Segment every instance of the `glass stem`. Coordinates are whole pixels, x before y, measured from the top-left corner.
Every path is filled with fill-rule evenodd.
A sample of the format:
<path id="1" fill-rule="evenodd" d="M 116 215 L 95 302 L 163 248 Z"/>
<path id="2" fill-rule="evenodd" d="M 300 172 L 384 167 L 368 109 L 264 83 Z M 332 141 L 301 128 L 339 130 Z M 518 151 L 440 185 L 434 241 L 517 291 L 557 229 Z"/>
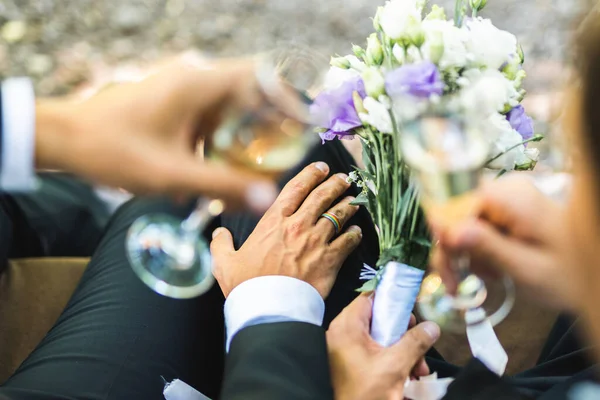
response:
<path id="1" fill-rule="evenodd" d="M 182 222 L 181 227 L 182 238 L 187 242 L 196 241 L 211 219 L 216 216 L 210 211 L 210 207 L 212 200 L 205 198 L 200 198 L 197 203 L 196 207 L 192 213 Z"/>
<path id="2" fill-rule="evenodd" d="M 458 285 L 471 275 L 470 268 L 470 255 L 464 252 L 459 253 L 453 260 L 454 269 L 458 280 Z"/>

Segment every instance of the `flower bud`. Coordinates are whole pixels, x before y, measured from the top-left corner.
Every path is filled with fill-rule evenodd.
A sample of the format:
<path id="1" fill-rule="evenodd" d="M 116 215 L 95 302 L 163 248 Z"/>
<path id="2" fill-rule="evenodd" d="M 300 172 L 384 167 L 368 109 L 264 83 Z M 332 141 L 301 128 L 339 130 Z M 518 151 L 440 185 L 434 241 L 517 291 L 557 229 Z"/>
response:
<path id="1" fill-rule="evenodd" d="M 429 43 L 430 55 L 430 59 L 434 64 L 438 64 L 442 58 L 445 50 L 444 45 L 443 36 L 442 32 L 438 31 L 432 31 Z"/>
<path id="2" fill-rule="evenodd" d="M 350 64 L 351 68 L 359 72 L 363 72 L 366 67 L 365 63 L 360 60 L 355 56 L 353 55 L 349 55 L 345 57 L 344 57 Z"/>
<path id="3" fill-rule="evenodd" d="M 364 108 L 363 101 L 360 95 L 357 91 L 353 91 L 353 102 L 357 113 L 368 113 L 368 111 Z"/>
<path id="4" fill-rule="evenodd" d="M 379 6 L 377 9 L 377 11 L 374 18 L 373 19 L 373 26 L 376 32 L 380 32 L 382 31 L 381 22 L 381 13 L 383 12 L 384 8 L 383 6 Z"/>
<path id="5" fill-rule="evenodd" d="M 505 65 L 502 70 L 502 71 L 508 80 L 514 81 L 516 78 L 518 71 L 521 70 L 521 66 L 519 62 L 515 59 Z"/>
<path id="6" fill-rule="evenodd" d="M 470 5 L 471 9 L 477 12 L 478 12 L 484 9 L 487 4 L 487 0 L 470 0 Z"/>
<path id="7" fill-rule="evenodd" d="M 362 73 L 362 77 L 367 95 L 371 97 L 376 99 L 381 95 L 385 93 L 385 81 L 383 76 L 377 68 L 368 68 Z"/>
<path id="8" fill-rule="evenodd" d="M 376 33 L 372 33 L 367 40 L 367 59 L 369 64 L 378 66 L 382 64 L 384 58 L 383 49 L 379 40 Z"/>
<path id="9" fill-rule="evenodd" d="M 524 79 L 526 78 L 527 74 L 525 70 L 521 69 L 519 69 L 516 74 L 514 81 L 515 88 L 520 88 L 522 85 Z"/>
<path id="10" fill-rule="evenodd" d="M 425 40 L 425 33 L 421 25 L 420 21 L 413 17 L 409 17 L 407 25 L 406 33 L 409 40 L 415 47 L 420 48 L 424 44 Z"/>
<path id="11" fill-rule="evenodd" d="M 394 44 L 392 49 L 392 53 L 397 62 L 401 65 L 403 65 L 406 61 L 406 53 L 404 47 L 399 44 Z"/>
<path id="12" fill-rule="evenodd" d="M 427 15 L 425 19 L 428 20 L 446 20 L 447 18 L 445 11 L 442 7 L 440 7 L 437 5 L 433 5 L 431 9 L 431 12 Z"/>
<path id="13" fill-rule="evenodd" d="M 427 3 L 427 0 L 416 0 L 415 5 L 420 14 L 421 13 L 422 13 Z"/>
<path id="14" fill-rule="evenodd" d="M 520 60 L 520 63 L 523 64 L 524 64 L 525 60 L 525 55 L 522 47 L 520 43 L 517 46 L 517 54 Z"/>
<path id="15" fill-rule="evenodd" d="M 331 57 L 330 64 L 331 66 L 336 67 L 342 69 L 350 69 L 351 67 L 351 63 L 344 57 Z"/>
<path id="16" fill-rule="evenodd" d="M 353 45 L 352 48 L 353 53 L 360 59 L 365 60 L 366 56 L 364 49 L 357 45 Z"/>

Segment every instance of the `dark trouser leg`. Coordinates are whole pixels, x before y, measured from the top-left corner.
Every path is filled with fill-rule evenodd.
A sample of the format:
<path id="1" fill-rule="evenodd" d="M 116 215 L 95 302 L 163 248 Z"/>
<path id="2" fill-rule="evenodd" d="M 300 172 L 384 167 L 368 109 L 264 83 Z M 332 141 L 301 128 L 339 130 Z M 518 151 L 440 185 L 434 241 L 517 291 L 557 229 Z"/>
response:
<path id="1" fill-rule="evenodd" d="M 359 279 L 359 274 L 364 262 L 374 267 L 377 260 L 379 251 L 377 236 L 371 219 L 366 209 L 362 208 L 349 222 L 346 226 L 357 225 L 363 229 L 363 239 L 357 250 L 348 257 L 341 270 L 331 293 L 326 302 L 325 326 L 328 326 L 332 319 L 340 313 L 342 309 L 352 301 L 357 295 L 356 289 L 362 285 Z M 355 162 L 340 141 L 333 141 L 317 147 L 309 154 L 304 163 L 299 167 L 284 176 L 279 183 L 281 188 L 305 166 L 313 162 L 322 161 L 328 164 L 332 175 L 336 173 L 350 173 Z M 222 219 L 223 226 L 229 229 L 233 234 L 236 247 L 240 247 L 253 231 L 260 217 L 245 213 L 239 214 L 226 215 Z M 352 195 L 358 195 L 357 187 L 353 187 L 343 196 Z"/>
<path id="2" fill-rule="evenodd" d="M 56 324 L 36 349 L 4 386 L 0 388 L 0 394 L 13 399 L 149 399 L 163 399 L 161 375 L 168 380 L 179 378 L 193 385 L 210 396 L 216 396 L 222 379 L 224 338 L 222 310 L 223 298 L 217 285 L 204 296 L 191 300 L 174 300 L 155 294 L 140 281 L 131 269 L 125 255 L 125 241 L 127 229 L 137 217 L 154 212 L 172 213 L 183 217 L 190 209 L 175 209 L 166 202 L 155 200 L 134 200 L 121 208 L 111 221 L 101 242 L 76 291 Z"/>
<path id="3" fill-rule="evenodd" d="M 91 186 L 77 179 L 64 174 L 42 174 L 39 179 L 41 188 L 33 192 L 21 194 L 0 194 L 0 273 L 4 269 L 9 258 L 56 256 L 91 256 L 100 239 L 109 216 L 107 208 L 96 196 Z"/>

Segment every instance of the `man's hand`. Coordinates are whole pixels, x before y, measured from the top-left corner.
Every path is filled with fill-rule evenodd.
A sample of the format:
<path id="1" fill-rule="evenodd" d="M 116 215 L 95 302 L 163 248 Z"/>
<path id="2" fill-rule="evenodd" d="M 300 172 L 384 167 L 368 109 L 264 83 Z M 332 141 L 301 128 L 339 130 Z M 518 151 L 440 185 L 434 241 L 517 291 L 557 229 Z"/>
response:
<path id="1" fill-rule="evenodd" d="M 230 206 L 237 207 L 246 206 L 262 212 L 268 208 L 276 196 L 275 185 L 243 172 L 201 162 L 195 155 L 199 139 L 209 136 L 218 124 L 222 108 L 231 103 L 249 101 L 249 88 L 256 84 L 253 63 L 245 60 L 231 60 L 204 64 L 182 57 L 174 62 L 164 65 L 143 81 L 112 86 L 85 100 L 40 100 L 37 105 L 36 166 L 42 169 L 55 169 L 68 171 L 102 184 L 123 188 L 135 193 L 163 193 L 175 196 L 200 195 L 223 199 Z"/>
<path id="2" fill-rule="evenodd" d="M 343 174 L 334 175 L 324 182 L 329 172 L 329 167 L 325 163 L 320 162 L 308 166 L 286 185 L 273 205 L 266 213 L 242 247 L 235 252 L 231 233 L 222 227 L 214 232 L 211 248 L 214 262 L 214 274 L 226 298 L 238 284 L 256 277 L 277 275 L 296 278 L 311 284 L 324 299 L 329 294 L 342 263 L 358 245 L 362 237 L 361 229 L 354 225 L 336 238 L 334 225 L 328 220 L 319 216 L 328 211 L 338 217 L 342 226 L 357 212 L 358 207 L 349 205 L 353 198 L 346 198 L 331 209 L 333 202 L 347 190 L 350 185 Z"/>
<path id="3" fill-rule="evenodd" d="M 388 348 L 383 348 L 372 339 L 369 332 L 373 305 L 371 296 L 364 294 L 353 301 L 332 323 L 327 334 L 330 364 L 334 390 L 336 400 L 402 400 L 406 381 L 411 376 L 419 377 L 429 374 L 429 370 L 423 358 L 425 354 L 440 336 L 439 326 L 432 322 L 425 322 L 409 330 L 398 343 Z M 410 324 L 415 325 L 414 316 Z"/>
<path id="4" fill-rule="evenodd" d="M 567 258 L 569 244 L 564 207 L 545 196 L 534 186 L 530 180 L 523 177 L 510 177 L 484 185 L 476 195 L 480 197 L 480 211 L 479 218 L 435 233 L 439 236 L 439 244 L 432 258 L 431 264 L 441 275 L 445 282 L 450 288 L 455 287 L 454 275 L 450 271 L 449 260 L 452 255 L 465 252 L 471 256 L 471 267 L 474 272 L 480 274 L 507 274 L 525 288 L 524 292 L 547 304 L 560 308 L 566 308 L 573 305 L 577 293 L 575 277 L 579 274 L 568 270 L 573 267 Z"/>

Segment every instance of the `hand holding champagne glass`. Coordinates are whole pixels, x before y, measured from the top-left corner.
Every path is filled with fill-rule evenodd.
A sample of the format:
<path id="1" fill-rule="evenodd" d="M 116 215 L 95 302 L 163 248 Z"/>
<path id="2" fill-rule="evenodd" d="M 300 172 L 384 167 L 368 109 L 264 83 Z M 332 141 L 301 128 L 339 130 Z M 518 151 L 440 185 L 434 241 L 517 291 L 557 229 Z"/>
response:
<path id="1" fill-rule="evenodd" d="M 478 200 L 473 191 L 479 184 L 483 168 L 489 153 L 489 142 L 475 121 L 463 121 L 457 116 L 444 113 L 432 113 L 406 124 L 401 144 L 403 157 L 412 170 L 420 189 L 421 203 L 429 219 L 433 224 L 444 227 L 457 224 L 476 215 L 478 208 Z M 452 270 L 456 275 L 458 284 L 455 293 L 451 293 L 444 285 L 439 275 L 432 273 L 424 280 L 418 302 L 419 310 L 424 318 L 435 321 L 444 328 L 452 330 L 464 330 L 466 325 L 477 324 L 488 318 L 493 325 L 504 319 L 512 307 L 514 300 L 514 289 L 511 281 L 507 279 L 500 281 L 485 281 L 469 272 L 469 254 L 457 254 L 452 261 Z"/>
<path id="2" fill-rule="evenodd" d="M 205 156 L 213 162 L 222 162 L 243 170 L 273 178 L 298 164 L 318 138 L 311 129 L 312 125 L 309 109 L 328 68 L 328 60 L 302 46 L 290 44 L 275 50 L 255 57 L 255 78 L 245 82 L 245 87 L 239 88 L 239 96 L 232 103 L 225 105 L 221 111 L 221 121 L 214 133 L 205 140 Z M 208 222 L 223 211 L 223 203 L 216 199 L 200 199 L 194 212 L 182 222 L 168 215 L 147 215 L 136 220 L 130 229 L 127 241 L 127 254 L 135 273 L 153 290 L 165 296 L 176 298 L 189 298 L 198 296 L 208 291 L 214 282 L 208 245 L 202 237 L 202 233 Z"/>

